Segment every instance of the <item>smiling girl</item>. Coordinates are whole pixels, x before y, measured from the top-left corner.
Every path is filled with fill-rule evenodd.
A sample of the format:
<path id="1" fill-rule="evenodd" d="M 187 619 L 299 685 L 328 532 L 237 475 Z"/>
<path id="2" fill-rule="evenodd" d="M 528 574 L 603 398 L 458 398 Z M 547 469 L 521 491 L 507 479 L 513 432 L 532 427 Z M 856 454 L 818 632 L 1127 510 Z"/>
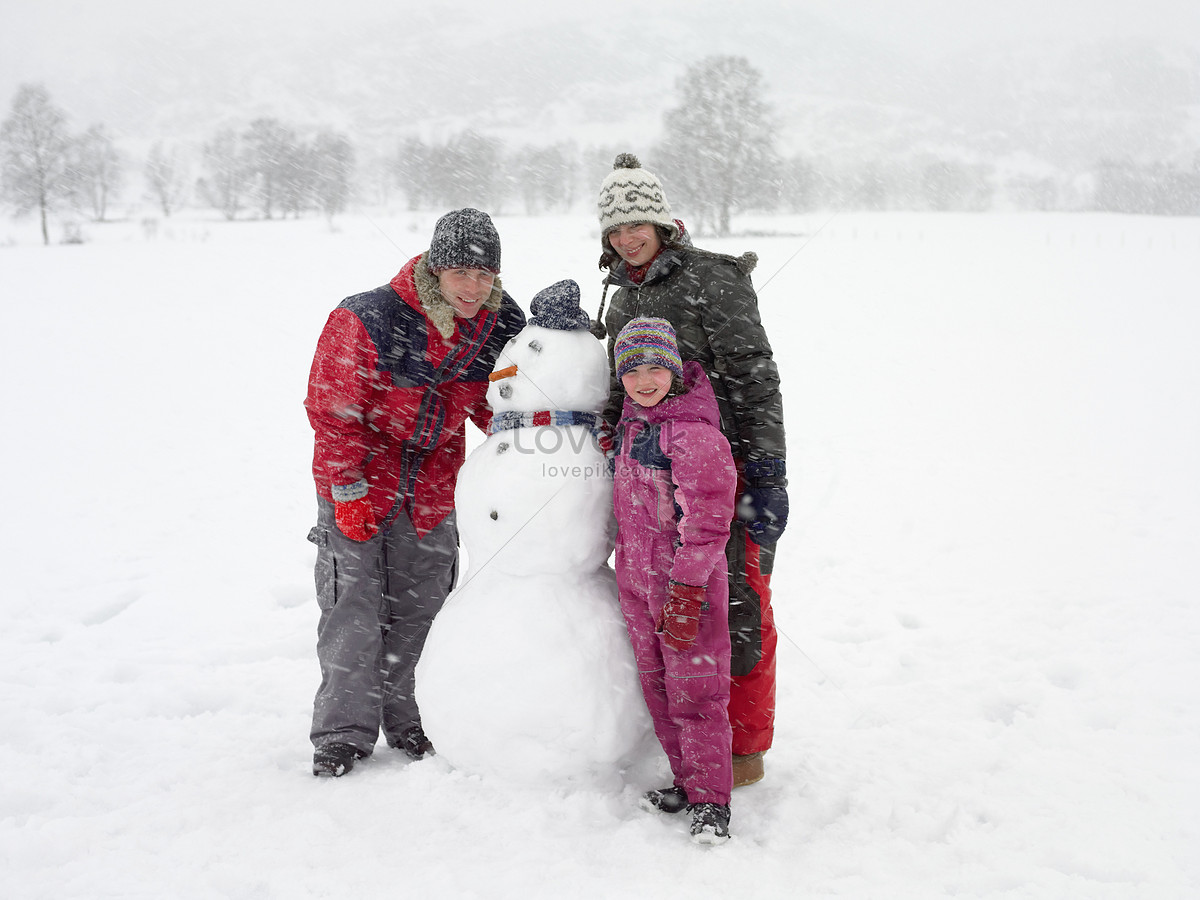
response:
<path id="1" fill-rule="evenodd" d="M 713 844 L 728 837 L 732 782 L 731 731 L 727 709 L 730 685 L 729 589 L 724 561 L 737 477 L 728 441 L 720 431 L 716 402 L 709 379 L 697 362 L 681 363 L 673 327 L 664 319 L 636 318 L 621 330 L 614 345 L 615 370 L 626 392 L 614 478 L 614 502 L 617 521 L 616 566 L 620 602 L 637 661 L 642 690 L 674 778 L 672 786 L 650 791 L 642 798 L 642 807 L 671 814 L 691 809 L 693 841 Z"/>

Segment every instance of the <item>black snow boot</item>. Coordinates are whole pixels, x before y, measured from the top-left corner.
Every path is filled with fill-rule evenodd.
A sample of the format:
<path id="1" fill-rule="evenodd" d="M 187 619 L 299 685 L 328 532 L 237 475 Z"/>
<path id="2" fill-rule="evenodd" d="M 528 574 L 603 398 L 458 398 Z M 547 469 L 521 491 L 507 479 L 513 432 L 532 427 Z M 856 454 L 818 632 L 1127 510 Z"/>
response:
<path id="1" fill-rule="evenodd" d="M 322 776 L 339 777 L 351 771 L 356 761 L 365 757 L 365 753 L 348 744 L 335 742 L 316 748 L 313 759 L 313 776 Z"/>
<path id="2" fill-rule="evenodd" d="M 690 831 L 693 842 L 701 844 L 717 844 L 729 838 L 730 806 L 711 803 L 699 803 L 689 806 L 693 816 Z"/>
<path id="3" fill-rule="evenodd" d="M 424 732 L 420 724 L 407 728 L 400 736 L 396 744 L 397 748 L 403 750 L 412 760 L 419 760 L 434 753 L 433 745 Z"/>
<path id="4" fill-rule="evenodd" d="M 647 811 L 675 814 L 687 808 L 688 800 L 685 790 L 677 786 L 672 786 L 667 788 L 651 790 L 644 794 L 639 802 L 640 807 Z"/>

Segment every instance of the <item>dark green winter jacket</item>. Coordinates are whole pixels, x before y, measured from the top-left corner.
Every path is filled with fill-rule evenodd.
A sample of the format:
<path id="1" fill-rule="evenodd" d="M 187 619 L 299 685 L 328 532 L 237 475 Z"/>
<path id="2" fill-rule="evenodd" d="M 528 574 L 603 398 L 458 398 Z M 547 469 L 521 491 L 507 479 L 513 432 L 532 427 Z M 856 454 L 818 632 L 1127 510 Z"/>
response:
<path id="1" fill-rule="evenodd" d="M 605 419 L 616 425 L 625 394 L 613 367 L 613 347 L 617 333 L 633 318 L 644 316 L 666 318 L 675 327 L 682 360 L 697 360 L 711 379 L 719 408 L 721 428 L 738 460 L 785 459 L 786 446 L 778 369 L 758 311 L 757 297 L 749 277 L 758 259 L 751 252 L 737 258 L 671 242 L 652 263 L 640 286 L 627 279 L 625 262 L 619 261 L 612 266 L 607 282 L 618 288 L 612 295 L 605 321 L 612 381 Z"/>

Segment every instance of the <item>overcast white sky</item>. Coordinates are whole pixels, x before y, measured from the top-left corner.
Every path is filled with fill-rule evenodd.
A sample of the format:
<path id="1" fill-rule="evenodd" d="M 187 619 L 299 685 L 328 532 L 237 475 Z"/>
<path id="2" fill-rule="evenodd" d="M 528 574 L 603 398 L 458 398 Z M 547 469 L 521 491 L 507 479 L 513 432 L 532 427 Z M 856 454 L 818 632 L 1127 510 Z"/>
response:
<path id="1" fill-rule="evenodd" d="M 122 35 L 150 33 L 159 41 L 182 29 L 204 33 L 230 33 L 279 45 L 289 33 L 354 27 L 372 9 L 398 18 L 447 9 L 439 0 L 219 0 L 180 3 L 153 0 L 0 0 L 0 108 L 5 108 L 19 82 L 47 82 L 54 94 L 55 83 L 101 78 L 114 67 L 113 45 Z M 931 58 L 995 40 L 1092 38 L 1136 36 L 1181 40 L 1200 51 L 1200 0 L 881 0 L 786 0 L 792 5 L 845 31 L 882 41 L 917 57 Z M 589 15 L 613 37 L 627 26 L 631 41 L 637 39 L 637 15 L 649 0 L 612 0 L 575 4 L 554 0 L 456 0 L 454 8 L 475 7 L 474 14 L 457 13 L 465 29 L 512 28 L 536 17 Z M 734 5 L 727 0 L 653 0 L 659 9 L 677 6 L 681 15 L 701 4 L 717 3 L 732 16 L 768 16 L 781 0 L 748 0 Z"/>
<path id="2" fill-rule="evenodd" d="M 793 5 L 850 31 L 865 34 L 920 53 L 960 48 L 996 37 L 1094 37 L 1136 35 L 1182 39 L 1200 47 L 1200 2 L 1196 0 L 917 0 L 792 0 Z M 49 59 L 101 48 L 108 38 L 142 24 L 157 28 L 183 24 L 203 28 L 246 27 L 248 21 L 324 25 L 332 17 L 345 18 L 373 8 L 397 12 L 445 8 L 438 0 L 339 0 L 206 0 L 202 3 L 173 3 L 162 0 L 0 0 L 0 49 L 11 58 Z M 503 14 L 506 19 L 555 14 L 566 6 L 579 10 L 593 9 L 597 22 L 629 19 L 633 28 L 640 3 L 623 0 L 564 5 L 561 0 L 456 0 L 454 7 L 477 6 Z M 755 0 L 730 6 L 731 15 L 753 15 L 760 4 Z M 702 0 L 654 0 L 660 6 L 678 5 L 681 13 Z"/>
<path id="3" fill-rule="evenodd" d="M 1195 0 L 1010 0 L 828 0 L 796 0 L 802 7 L 839 24 L 849 31 L 857 31 L 917 52 L 960 49 L 996 38 L 1099 38 L 1130 35 L 1184 40 L 1200 48 L 1200 3 Z"/>

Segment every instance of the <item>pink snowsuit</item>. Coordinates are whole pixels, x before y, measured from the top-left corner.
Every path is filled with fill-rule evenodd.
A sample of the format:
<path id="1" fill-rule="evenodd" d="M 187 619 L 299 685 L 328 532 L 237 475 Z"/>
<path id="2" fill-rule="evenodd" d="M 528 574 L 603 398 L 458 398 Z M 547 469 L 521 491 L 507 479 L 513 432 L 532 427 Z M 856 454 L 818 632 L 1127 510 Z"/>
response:
<path id="1" fill-rule="evenodd" d="M 734 511 L 736 472 L 727 439 L 721 433 L 713 388 L 698 362 L 684 364 L 685 393 L 645 409 L 627 397 L 624 404 L 614 479 L 614 503 L 617 522 L 616 571 L 620 602 L 636 657 L 642 689 L 658 739 L 668 757 L 676 785 L 686 791 L 690 803 L 729 804 L 731 788 L 731 729 L 727 712 L 730 684 L 729 592 L 725 548 Z M 698 637 L 687 651 L 678 651 L 664 644 L 655 627 L 672 582 L 707 586 Z"/>

